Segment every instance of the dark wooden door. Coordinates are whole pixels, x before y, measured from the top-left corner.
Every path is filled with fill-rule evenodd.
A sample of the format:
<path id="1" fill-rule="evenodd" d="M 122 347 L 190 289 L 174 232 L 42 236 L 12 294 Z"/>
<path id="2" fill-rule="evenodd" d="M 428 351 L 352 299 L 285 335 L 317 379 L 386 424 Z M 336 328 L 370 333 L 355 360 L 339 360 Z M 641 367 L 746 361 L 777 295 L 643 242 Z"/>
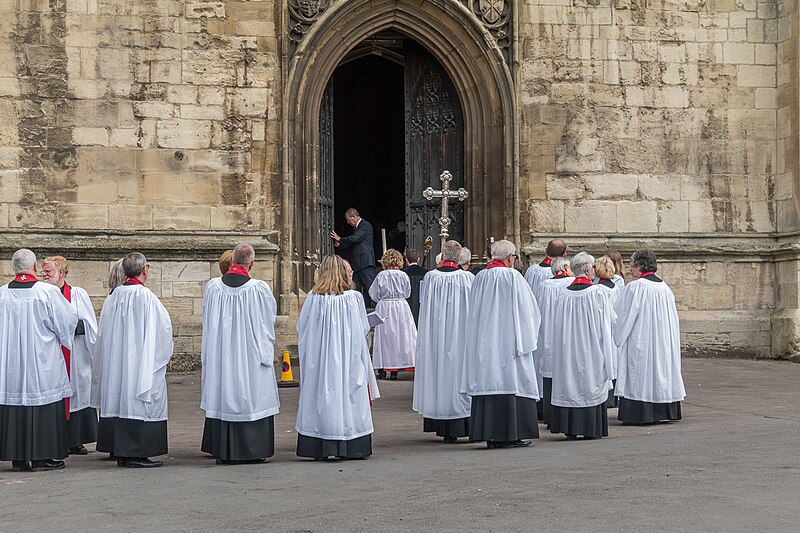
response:
<path id="1" fill-rule="evenodd" d="M 319 260 L 333 253 L 333 245 L 329 235 L 330 231 L 334 228 L 334 122 L 334 101 L 333 97 L 334 85 L 333 78 L 330 78 L 323 95 L 320 109 L 319 124 L 318 178 L 319 179 L 318 204 L 320 256 Z"/>
<path id="2" fill-rule="evenodd" d="M 456 189 L 464 186 L 464 136 L 463 117 L 460 101 L 450 78 L 435 58 L 421 46 L 408 39 L 405 44 L 406 170 L 406 218 L 408 247 L 417 249 L 422 255 L 424 241 L 429 234 L 433 239 L 433 246 L 426 258 L 425 266 L 433 267 L 436 254 L 440 251 L 440 227 L 438 223 L 441 207 L 440 201 L 426 202 L 421 192 L 429 186 L 437 190 L 441 189 L 440 174 L 447 169 L 454 176 L 449 188 Z M 449 229 L 450 238 L 464 243 L 464 203 L 451 199 L 449 209 L 452 220 Z"/>

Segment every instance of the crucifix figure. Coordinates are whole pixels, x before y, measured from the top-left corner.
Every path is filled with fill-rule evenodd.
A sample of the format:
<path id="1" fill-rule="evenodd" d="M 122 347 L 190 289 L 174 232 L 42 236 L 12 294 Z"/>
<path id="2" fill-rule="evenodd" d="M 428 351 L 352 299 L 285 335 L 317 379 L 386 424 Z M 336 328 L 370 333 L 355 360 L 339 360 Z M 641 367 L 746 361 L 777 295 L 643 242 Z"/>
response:
<path id="1" fill-rule="evenodd" d="M 441 215 L 438 221 L 441 228 L 440 236 L 441 238 L 441 246 L 445 243 L 449 236 L 448 227 L 451 222 L 448 210 L 448 202 L 450 198 L 456 198 L 460 201 L 464 201 L 468 196 L 468 192 L 463 187 L 456 190 L 449 190 L 449 183 L 453 178 L 450 171 L 446 170 L 439 176 L 442 183 L 442 190 L 435 190 L 431 187 L 426 188 L 422 193 L 423 197 L 430 202 L 435 198 L 441 198 Z"/>

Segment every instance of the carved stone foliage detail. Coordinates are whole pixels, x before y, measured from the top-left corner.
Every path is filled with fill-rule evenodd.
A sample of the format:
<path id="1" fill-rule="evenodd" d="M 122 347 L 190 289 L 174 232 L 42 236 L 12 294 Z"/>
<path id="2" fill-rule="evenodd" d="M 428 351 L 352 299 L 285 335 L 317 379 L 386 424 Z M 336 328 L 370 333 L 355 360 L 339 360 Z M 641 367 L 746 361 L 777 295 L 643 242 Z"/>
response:
<path id="1" fill-rule="evenodd" d="M 288 0 L 289 20 L 289 25 L 288 32 L 291 50 L 292 54 L 299 44 L 312 26 L 330 5 L 332 0 Z"/>
<path id="2" fill-rule="evenodd" d="M 494 38 L 498 45 L 506 62 L 510 66 L 511 52 L 512 26 L 512 0 L 461 0 L 464 5 L 476 16 L 480 19 L 484 26 Z"/>

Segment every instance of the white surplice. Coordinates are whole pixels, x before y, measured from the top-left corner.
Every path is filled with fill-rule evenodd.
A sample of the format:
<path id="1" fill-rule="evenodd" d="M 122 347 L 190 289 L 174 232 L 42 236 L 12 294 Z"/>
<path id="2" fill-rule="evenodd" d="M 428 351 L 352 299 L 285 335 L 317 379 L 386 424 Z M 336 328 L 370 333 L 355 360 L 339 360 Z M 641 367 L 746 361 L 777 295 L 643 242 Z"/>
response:
<path id="1" fill-rule="evenodd" d="M 612 383 L 612 360 L 614 349 L 612 330 L 616 317 L 607 292 L 596 285 L 576 292 L 562 286 L 551 313 L 553 323 L 553 337 L 558 340 L 553 344 L 551 402 L 553 406 L 576 408 L 591 407 L 604 403 L 607 399 Z"/>
<path id="2" fill-rule="evenodd" d="M 627 283 L 616 301 L 615 308 L 618 318 L 614 331 L 614 340 L 619 349 L 618 373 L 615 394 L 633 400 L 655 403 L 670 403 L 683 400 L 686 395 L 681 373 L 681 354 L 679 321 L 673 293 L 666 283 L 640 279 Z"/>
<path id="3" fill-rule="evenodd" d="M 426 418 L 441 420 L 451 420 L 470 416 L 470 398 L 459 391 L 466 353 L 467 323 L 470 289 L 476 277 L 470 273 L 459 269 L 448 272 L 434 270 L 425 274 L 420 291 L 420 309 L 412 408 Z"/>
<path id="4" fill-rule="evenodd" d="M 258 420 L 278 414 L 280 405 L 274 367 L 275 322 L 277 307 L 272 291 L 267 283 L 261 280 L 251 279 L 239 287 L 231 287 L 224 284 L 221 278 L 214 278 L 206 284 L 203 303 L 201 360 L 202 364 L 202 390 L 201 407 L 206 413 L 206 417 L 231 422 L 246 422 Z"/>
<path id="5" fill-rule="evenodd" d="M 460 391 L 471 396 L 509 394 L 538 400 L 540 396 L 533 355 L 537 345 L 540 316 L 535 297 L 523 276 L 513 268 L 496 267 L 484 269 L 477 274 L 471 289 L 467 325 L 467 350 Z"/>
<path id="6" fill-rule="evenodd" d="M 530 266 L 526 271 L 524 277 L 534 293 L 538 290 L 538 286 L 545 280 L 552 278 L 552 270 L 550 265 L 543 266 L 539 263 Z"/>
<path id="7" fill-rule="evenodd" d="M 77 412 L 90 406 L 92 393 L 92 369 L 93 365 L 92 358 L 97 337 L 98 327 L 95 312 L 88 294 L 85 290 L 79 287 L 71 286 L 71 304 L 79 319 L 83 321 L 85 334 L 75 337 L 70 356 L 70 379 L 74 393 L 70 399 L 70 412 Z"/>
<path id="8" fill-rule="evenodd" d="M 553 330 L 555 305 L 564 288 L 574 281 L 575 277 L 565 277 L 561 278 L 551 278 L 542 282 L 535 293 L 541 316 L 541 322 L 536 352 L 537 370 L 542 377 L 552 378 L 552 364 L 554 344 L 556 340 Z"/>
<path id="9" fill-rule="evenodd" d="M 0 337 L 0 404 L 11 406 L 40 406 L 50 404 L 71 396 L 72 392 L 61 347 L 71 348 L 78 316 L 57 287 L 38 281 L 29 288 L 11 288 L 7 285 L 0 287 L 0 327 L 3 333 Z"/>
<path id="10" fill-rule="evenodd" d="M 370 400 L 380 397 L 370 357 L 367 336 L 369 332 L 363 297 L 359 292 L 350 290 L 340 295 L 318 295 L 312 291 L 305 299 L 297 325 L 300 369 L 300 392 L 296 426 L 298 434 L 321 439 L 347 441 L 373 433 Z"/>
<path id="11" fill-rule="evenodd" d="M 119 285 L 105 300 L 101 313 L 98 335 L 94 354 L 92 406 L 100 408 L 100 416 L 106 418 L 116 417 L 150 422 L 167 420 L 168 411 L 167 404 L 166 367 L 173 353 L 172 326 L 168 312 L 151 290 L 143 285 Z"/>
<path id="12" fill-rule="evenodd" d="M 619 274 L 615 274 L 612 278 L 611 281 L 616 285 L 621 288 L 625 286 L 625 282 L 624 277 Z"/>
<path id="13" fill-rule="evenodd" d="M 604 290 L 608 295 L 612 306 L 615 306 L 616 302 L 624 287 L 624 283 L 620 284 L 615 283 L 613 288 L 600 284 L 595 285 L 600 289 Z M 614 343 L 614 347 L 612 361 L 612 379 L 616 380 L 618 373 L 619 350 Z M 612 282 L 615 282 L 612 277 Z"/>
<path id="14" fill-rule="evenodd" d="M 411 285 L 409 276 L 400 270 L 392 269 L 386 269 L 378 274 L 369 289 L 369 294 L 372 300 L 376 302 L 375 310 L 385 321 L 382 325 L 376 326 L 373 344 L 373 364 L 376 369 L 396 369 L 413 368 L 415 364 L 415 357 L 417 331 L 411 310 L 406 300 L 411 295 Z"/>

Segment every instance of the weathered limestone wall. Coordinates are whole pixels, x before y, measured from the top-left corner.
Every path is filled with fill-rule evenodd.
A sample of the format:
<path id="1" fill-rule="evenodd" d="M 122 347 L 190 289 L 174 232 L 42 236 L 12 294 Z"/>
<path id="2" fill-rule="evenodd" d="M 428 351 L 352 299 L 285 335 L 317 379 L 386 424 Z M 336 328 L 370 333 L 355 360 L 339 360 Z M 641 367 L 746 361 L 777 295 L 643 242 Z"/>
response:
<path id="1" fill-rule="evenodd" d="M 679 299 L 686 351 L 712 354 L 791 355 L 782 333 L 771 334 L 775 309 L 787 309 L 789 330 L 797 323 L 797 258 L 784 250 L 798 240 L 779 236 L 797 230 L 796 162 L 797 146 L 797 3 L 772 0 L 529 0 L 520 6 L 520 41 L 518 77 L 521 195 L 524 200 L 522 231 L 533 239 L 527 252 L 539 257 L 543 243 L 554 234 L 566 236 L 575 251 L 584 247 L 597 254 L 613 248 L 628 253 L 640 246 L 653 247 L 664 260 L 663 273 Z"/>
<path id="2" fill-rule="evenodd" d="M 0 36 L 0 246 L 4 254 L 25 244 L 41 255 L 58 252 L 73 260 L 71 281 L 87 288 L 98 306 L 107 291 L 105 284 L 109 263 L 131 249 L 143 250 L 154 266 L 148 283 L 172 313 L 176 335 L 176 366 L 182 366 L 181 359 L 198 354 L 201 285 L 218 271 L 214 258 L 240 240 L 254 242 L 260 264 L 256 275 L 275 285 L 280 197 L 277 151 L 279 145 L 280 71 L 275 21 L 280 6 L 268 1 L 212 2 L 169 0 L 4 0 Z"/>

